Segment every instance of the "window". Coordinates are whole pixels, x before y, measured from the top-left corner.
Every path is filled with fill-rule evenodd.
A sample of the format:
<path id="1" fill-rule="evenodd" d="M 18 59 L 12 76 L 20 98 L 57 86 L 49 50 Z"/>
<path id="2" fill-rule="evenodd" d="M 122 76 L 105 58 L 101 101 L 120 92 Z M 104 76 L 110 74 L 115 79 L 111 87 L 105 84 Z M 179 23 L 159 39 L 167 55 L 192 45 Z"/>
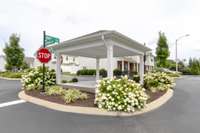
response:
<path id="1" fill-rule="evenodd" d="M 151 62 L 155 61 L 153 60 L 155 59 L 151 58 Z"/>

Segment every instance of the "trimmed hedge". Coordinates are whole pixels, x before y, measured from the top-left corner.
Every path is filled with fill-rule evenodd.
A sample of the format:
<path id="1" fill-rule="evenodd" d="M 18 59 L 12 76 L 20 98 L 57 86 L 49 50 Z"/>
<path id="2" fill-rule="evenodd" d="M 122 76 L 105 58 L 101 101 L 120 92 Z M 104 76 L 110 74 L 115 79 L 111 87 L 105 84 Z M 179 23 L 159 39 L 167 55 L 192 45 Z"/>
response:
<path id="1" fill-rule="evenodd" d="M 78 70 L 76 74 L 79 75 L 96 75 L 96 70 L 94 69 L 80 69 L 82 70 Z M 105 69 L 101 69 L 99 70 L 100 76 L 105 77 L 107 76 L 107 71 Z"/>
<path id="2" fill-rule="evenodd" d="M 113 75 L 117 77 L 122 76 L 123 72 L 119 69 L 114 69 L 113 74 Z"/>
<path id="3" fill-rule="evenodd" d="M 134 72 L 122 71 L 119 69 L 114 69 L 113 71 L 113 75 L 117 77 L 124 76 L 125 75 L 129 75 L 131 78 L 132 76 L 137 74 L 137 72 Z M 78 70 L 76 74 L 79 75 L 96 75 L 96 69 L 80 69 L 82 70 Z M 100 69 L 99 71 L 101 77 L 102 75 L 103 79 L 105 77 L 107 77 L 107 70 L 103 69 Z"/>
<path id="4" fill-rule="evenodd" d="M 96 75 L 96 70 L 94 69 L 82 69 L 77 71 L 77 75 Z"/>

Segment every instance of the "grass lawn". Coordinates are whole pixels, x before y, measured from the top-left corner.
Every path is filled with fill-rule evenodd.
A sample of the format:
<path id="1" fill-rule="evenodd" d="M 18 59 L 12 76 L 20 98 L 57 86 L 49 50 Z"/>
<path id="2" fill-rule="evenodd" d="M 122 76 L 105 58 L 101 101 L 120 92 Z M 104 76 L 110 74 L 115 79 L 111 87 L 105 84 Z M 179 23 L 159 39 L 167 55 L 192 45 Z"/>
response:
<path id="1" fill-rule="evenodd" d="M 75 76 L 77 75 L 69 72 L 62 72 L 62 75 Z"/>
<path id="2" fill-rule="evenodd" d="M 25 74 L 22 72 L 11 72 L 7 71 L 5 72 L 0 72 L 0 77 L 11 78 L 21 78 L 22 74 Z"/>

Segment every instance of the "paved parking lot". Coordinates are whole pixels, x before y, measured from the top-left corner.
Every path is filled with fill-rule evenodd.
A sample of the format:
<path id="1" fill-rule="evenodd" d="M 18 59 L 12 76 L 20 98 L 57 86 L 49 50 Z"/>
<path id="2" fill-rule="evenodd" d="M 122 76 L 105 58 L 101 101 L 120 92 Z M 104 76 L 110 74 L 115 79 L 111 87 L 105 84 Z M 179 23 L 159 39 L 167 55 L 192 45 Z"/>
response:
<path id="1" fill-rule="evenodd" d="M 13 133 L 11 132 L 19 133 L 105 133 L 163 133 L 199 133 L 200 129 L 199 122 L 200 124 L 200 96 L 199 98 L 200 90 L 200 77 L 186 76 L 181 79 L 177 79 L 177 84 L 173 98 L 160 108 L 156 110 L 139 116 L 135 116 L 127 118 L 105 117 L 95 116 L 91 116 L 69 113 L 60 112 L 41 107 L 30 103 L 22 103 L 14 105 L 3 107 L 0 108 L 0 133 Z M 0 104 L 8 101 L 18 100 L 17 96 L 17 92 L 20 91 L 21 86 L 19 81 L 14 81 L 0 80 Z"/>

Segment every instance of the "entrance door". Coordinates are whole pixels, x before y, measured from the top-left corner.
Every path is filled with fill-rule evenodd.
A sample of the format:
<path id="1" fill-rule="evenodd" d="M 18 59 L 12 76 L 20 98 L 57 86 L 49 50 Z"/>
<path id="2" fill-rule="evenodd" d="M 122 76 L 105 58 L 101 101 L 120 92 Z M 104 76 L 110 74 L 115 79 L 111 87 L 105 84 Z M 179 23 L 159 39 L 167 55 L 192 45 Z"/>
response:
<path id="1" fill-rule="evenodd" d="M 128 72 L 128 62 L 126 61 L 124 61 L 124 71 L 127 72 Z"/>
<path id="2" fill-rule="evenodd" d="M 117 68 L 120 70 L 122 70 L 122 61 L 117 61 Z"/>

